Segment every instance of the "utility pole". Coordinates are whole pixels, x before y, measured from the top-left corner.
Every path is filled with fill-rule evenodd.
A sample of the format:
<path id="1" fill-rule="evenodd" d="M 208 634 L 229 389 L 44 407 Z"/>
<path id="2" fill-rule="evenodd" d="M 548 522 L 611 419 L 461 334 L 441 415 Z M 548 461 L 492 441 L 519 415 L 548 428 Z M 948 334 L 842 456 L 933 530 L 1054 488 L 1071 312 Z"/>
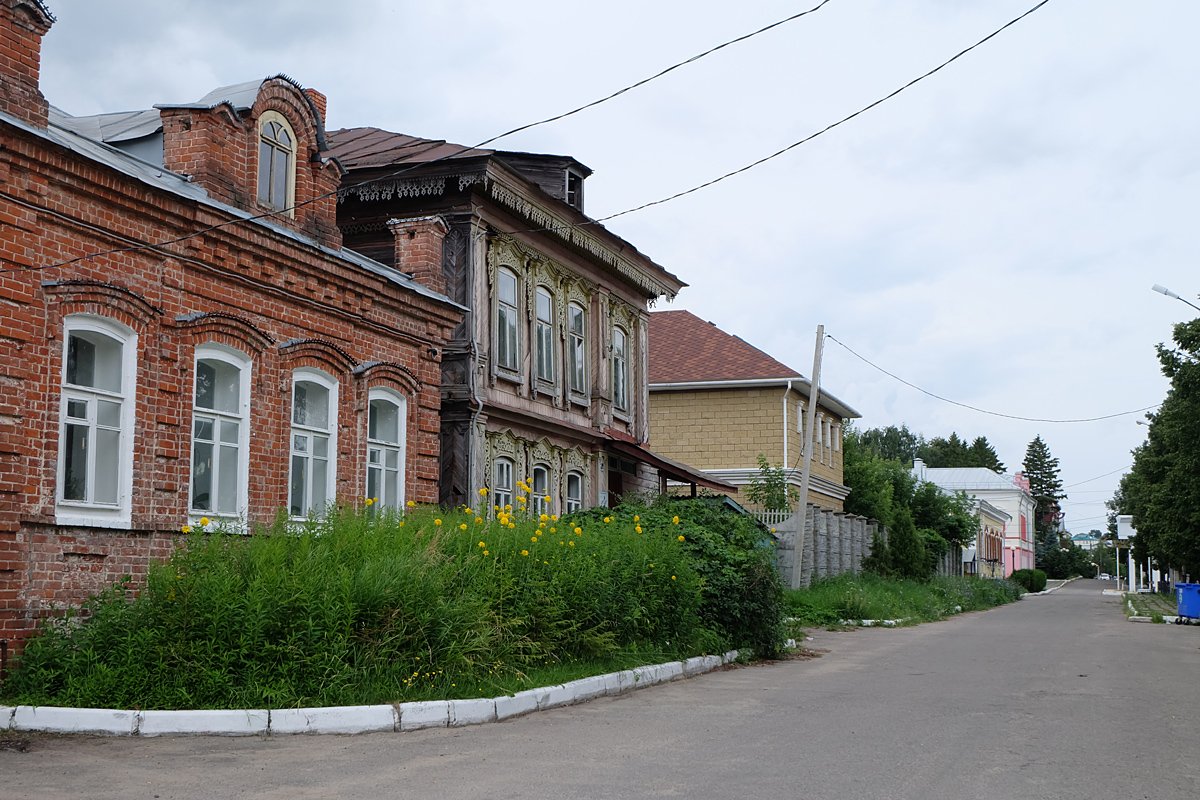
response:
<path id="1" fill-rule="evenodd" d="M 805 429 L 802 445 L 803 462 L 800 491 L 801 519 L 795 539 L 795 549 L 790 586 L 798 589 L 801 584 L 805 535 L 808 517 L 808 495 L 810 482 L 815 420 L 819 395 L 819 384 L 825 334 L 823 325 L 819 324 L 816 330 L 816 338 L 808 406 L 806 414 Z"/>

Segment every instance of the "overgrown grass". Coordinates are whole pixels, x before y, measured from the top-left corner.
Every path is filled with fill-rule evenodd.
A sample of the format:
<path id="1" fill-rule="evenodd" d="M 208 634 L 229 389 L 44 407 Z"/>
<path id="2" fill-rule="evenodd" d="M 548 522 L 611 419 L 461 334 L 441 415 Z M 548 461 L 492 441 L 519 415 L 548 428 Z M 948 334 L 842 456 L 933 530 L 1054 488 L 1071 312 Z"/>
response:
<path id="1" fill-rule="evenodd" d="M 907 625 L 937 620 L 955 612 L 956 607 L 962 611 L 981 610 L 1017 600 L 1022 590 L 1013 582 L 969 577 L 957 578 L 936 577 L 928 581 L 888 579 L 869 574 L 856 576 L 844 575 L 816 582 L 809 589 L 791 590 L 786 593 L 786 607 L 795 624 L 804 627 L 840 625 L 844 620 L 904 620 Z"/>
<path id="2" fill-rule="evenodd" d="M 1127 600 L 1125 607 L 1126 616 L 1134 615 L 1151 617 L 1153 622 L 1163 622 L 1163 617 L 1176 615 L 1178 610 L 1177 597 L 1173 594 L 1145 593 L 1128 592 L 1124 595 Z M 1128 609 L 1132 603 L 1133 613 Z"/>
<path id="3" fill-rule="evenodd" d="M 621 509 L 571 521 L 514 511 L 487 520 L 470 510 L 410 509 L 403 515 L 367 509 L 339 509 L 299 530 L 283 520 L 253 536 L 210 531 L 191 535 L 168 562 L 152 566 L 138 595 L 122 584 L 89 602 L 82 615 L 52 623 L 28 645 L 0 692 L 9 703 L 136 708 L 224 708 L 341 705 L 497 695 L 591 674 L 731 648 L 747 637 L 706 613 L 705 570 L 690 540 L 715 535 L 695 524 L 656 513 L 639 520 Z M 782 630 L 776 603 L 775 629 Z"/>

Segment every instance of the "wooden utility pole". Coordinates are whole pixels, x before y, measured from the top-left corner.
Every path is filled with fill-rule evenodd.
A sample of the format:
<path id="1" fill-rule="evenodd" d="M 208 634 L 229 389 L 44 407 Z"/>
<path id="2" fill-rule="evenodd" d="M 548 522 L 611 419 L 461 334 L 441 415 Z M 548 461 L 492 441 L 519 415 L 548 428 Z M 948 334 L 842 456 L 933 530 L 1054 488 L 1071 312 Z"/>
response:
<path id="1" fill-rule="evenodd" d="M 819 384 L 825 334 L 823 325 L 818 324 L 816 331 L 816 339 L 808 405 L 806 416 L 804 437 L 801 445 L 803 461 L 800 491 L 800 505 L 801 517 L 795 539 L 795 548 L 790 586 L 797 589 L 801 586 L 804 546 L 808 516 L 808 495 L 810 482 L 815 420 L 819 396 Z"/>

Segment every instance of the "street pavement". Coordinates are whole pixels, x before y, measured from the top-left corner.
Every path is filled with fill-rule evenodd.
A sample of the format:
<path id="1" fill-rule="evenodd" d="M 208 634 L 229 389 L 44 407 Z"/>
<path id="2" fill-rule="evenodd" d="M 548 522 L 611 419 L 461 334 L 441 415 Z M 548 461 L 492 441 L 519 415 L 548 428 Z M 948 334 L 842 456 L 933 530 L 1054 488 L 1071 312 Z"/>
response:
<path id="1" fill-rule="evenodd" d="M 1119 598 L 1102 596 L 1103 583 L 1086 579 L 1012 605 L 910 628 L 812 631 L 814 657 L 719 671 L 701 677 L 494 724 L 393 734 L 251 738 L 117 738 L 0 734 L 0 739 L 22 738 L 28 750 L 0 749 L 0 797 L 6 800 L 70 798 L 406 798 L 410 797 L 599 799 L 772 797 L 888 800 L 1086 798 L 1199 799 L 1200 795 L 1200 627 L 1138 624 L 1125 621 Z"/>

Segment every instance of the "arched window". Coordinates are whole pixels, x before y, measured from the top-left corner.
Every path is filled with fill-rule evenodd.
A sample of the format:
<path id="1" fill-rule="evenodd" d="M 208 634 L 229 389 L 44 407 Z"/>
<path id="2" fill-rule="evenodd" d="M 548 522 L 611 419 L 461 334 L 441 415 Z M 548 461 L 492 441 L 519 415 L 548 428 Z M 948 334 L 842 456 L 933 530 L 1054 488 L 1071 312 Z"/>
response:
<path id="1" fill-rule="evenodd" d="M 536 377 L 542 381 L 551 382 L 555 381 L 553 321 L 553 299 L 549 291 L 544 287 L 538 286 L 535 294 L 536 304 L 536 327 L 535 331 L 536 351 Z"/>
<path id="2" fill-rule="evenodd" d="M 249 395 L 250 391 L 250 359 L 243 354 L 226 347 L 210 344 L 196 348 L 192 438 L 192 467 L 189 511 L 194 515 L 233 517 L 244 516 L 247 508 Z"/>
<path id="3" fill-rule="evenodd" d="M 258 201 L 274 210 L 291 209 L 295 183 L 296 143 L 295 136 L 285 118 L 276 112 L 266 112 L 259 118 Z"/>
<path id="4" fill-rule="evenodd" d="M 493 474 L 493 493 L 494 503 L 502 511 L 513 503 L 513 485 L 514 466 L 511 459 L 505 458 L 497 458 L 494 463 Z"/>
<path id="5" fill-rule="evenodd" d="M 565 512 L 569 514 L 581 509 L 583 504 L 583 475 L 575 471 L 571 471 L 566 475 L 565 498 Z"/>
<path id="6" fill-rule="evenodd" d="M 584 308 L 575 302 L 568 305 L 567 322 L 569 340 L 567 357 L 568 383 L 570 392 L 579 395 L 587 395 L 587 368 L 586 320 Z"/>
<path id="7" fill-rule="evenodd" d="M 330 376 L 317 370 L 300 369 L 293 376 L 290 476 L 289 483 L 289 515 L 300 519 L 322 511 L 334 500 L 334 483 L 336 470 L 337 382 Z"/>
<path id="8" fill-rule="evenodd" d="M 64 320 L 64 350 L 61 392 L 60 438 L 58 476 L 59 522 L 76 516 L 81 523 L 99 517 L 98 523 L 128 522 L 132 484 L 132 467 L 136 354 L 136 335 L 124 326 L 109 320 L 88 315 L 72 315 Z"/>
<path id="9" fill-rule="evenodd" d="M 534 466 L 532 472 L 532 492 L 533 496 L 532 511 L 537 516 L 550 513 L 550 502 L 546 499 L 549 495 L 550 477 L 550 470 L 548 466 L 539 464 Z"/>
<path id="10" fill-rule="evenodd" d="M 372 389 L 369 396 L 366 496 L 374 499 L 377 504 L 393 508 L 402 508 L 404 504 L 406 431 L 407 424 L 406 401 L 401 395 L 386 389 Z"/>
<path id="11" fill-rule="evenodd" d="M 614 327 L 612 333 L 612 358 L 613 406 L 620 411 L 629 411 L 628 376 L 628 354 L 627 335 L 621 327 Z"/>
<path id="12" fill-rule="evenodd" d="M 495 355 L 497 365 L 504 370 L 517 371 L 519 364 L 518 309 L 517 303 L 518 291 L 518 279 L 514 273 L 506 269 L 501 269 L 497 274 L 497 301 Z"/>

